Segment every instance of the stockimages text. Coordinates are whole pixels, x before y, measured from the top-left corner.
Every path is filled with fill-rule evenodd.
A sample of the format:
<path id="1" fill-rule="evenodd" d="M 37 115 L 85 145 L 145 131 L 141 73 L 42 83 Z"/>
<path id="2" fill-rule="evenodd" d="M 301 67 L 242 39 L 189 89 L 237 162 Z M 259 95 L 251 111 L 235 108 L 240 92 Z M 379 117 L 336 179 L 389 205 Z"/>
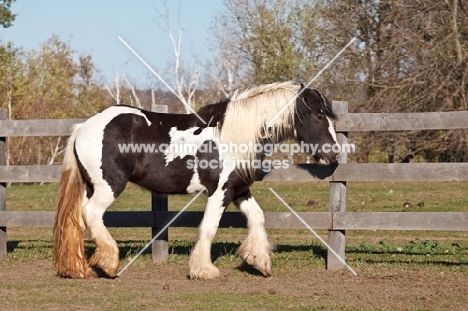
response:
<path id="1" fill-rule="evenodd" d="M 288 168 L 290 164 L 288 160 L 270 159 L 261 160 L 257 159 L 248 159 L 241 156 L 248 154 L 262 154 L 266 156 L 270 156 L 276 153 L 291 154 L 305 153 L 313 156 L 323 153 L 355 153 L 355 144 L 308 144 L 303 142 L 297 143 L 265 143 L 261 144 L 253 142 L 245 143 L 236 143 L 232 142 L 224 143 L 219 143 L 209 140 L 200 144 L 179 142 L 180 143 L 154 144 L 149 144 L 119 143 L 118 148 L 121 153 L 160 153 L 165 155 L 166 159 L 183 158 L 186 156 L 194 156 L 202 154 L 219 154 L 219 159 L 198 159 L 197 157 L 190 159 L 186 162 L 187 168 L 192 169 L 196 167 L 203 169 L 209 168 L 213 169 L 217 168 L 221 168 L 233 162 L 239 168 L 246 168 L 261 169 L 265 171 L 271 171 L 271 169 Z M 240 155 L 236 160 L 235 155 Z"/>

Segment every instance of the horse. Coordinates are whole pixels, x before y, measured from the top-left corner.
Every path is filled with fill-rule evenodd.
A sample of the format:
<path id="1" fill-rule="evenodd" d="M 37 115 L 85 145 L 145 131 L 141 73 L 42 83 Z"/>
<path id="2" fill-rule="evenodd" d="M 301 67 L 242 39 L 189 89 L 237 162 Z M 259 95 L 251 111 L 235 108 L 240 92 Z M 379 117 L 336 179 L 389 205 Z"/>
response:
<path id="1" fill-rule="evenodd" d="M 57 275 L 66 278 L 88 278 L 97 277 L 97 271 L 104 272 L 106 277 L 115 278 L 119 265 L 119 249 L 103 222 L 103 214 L 124 189 L 129 181 L 158 194 L 186 194 L 205 190 L 207 197 L 205 212 L 198 229 L 198 239 L 190 254 L 189 263 L 189 278 L 194 279 L 213 279 L 220 275 L 219 269 L 211 262 L 211 245 L 217 231 L 220 219 L 227 206 L 233 202 L 247 218 L 247 236 L 236 252 L 243 260 L 266 276 L 271 276 L 271 247 L 264 226 L 264 213 L 249 190 L 258 169 L 245 164 L 253 160 L 264 159 L 264 154 L 257 150 L 221 150 L 221 145 L 278 143 L 289 137 L 308 144 L 316 144 L 320 146 L 337 144 L 333 121 L 338 119 L 330 101 L 318 90 L 290 81 L 256 86 L 248 89 L 235 91 L 231 98 L 203 107 L 195 114 L 168 114 L 156 113 L 129 106 L 112 106 L 93 116 L 83 123 L 75 125 L 66 147 L 57 200 L 57 210 L 54 228 L 54 251 L 53 260 L 57 270 Z M 327 148 L 327 152 L 316 152 L 313 156 L 318 163 L 329 164 L 337 161 L 339 153 L 335 148 Z M 84 247 L 84 232 L 88 227 L 96 247 L 93 255 L 87 260 Z M 134 150 L 122 148 L 129 145 L 155 147 L 150 150 Z M 182 150 L 170 146 L 196 146 Z M 194 165 L 202 162 L 221 165 Z"/>

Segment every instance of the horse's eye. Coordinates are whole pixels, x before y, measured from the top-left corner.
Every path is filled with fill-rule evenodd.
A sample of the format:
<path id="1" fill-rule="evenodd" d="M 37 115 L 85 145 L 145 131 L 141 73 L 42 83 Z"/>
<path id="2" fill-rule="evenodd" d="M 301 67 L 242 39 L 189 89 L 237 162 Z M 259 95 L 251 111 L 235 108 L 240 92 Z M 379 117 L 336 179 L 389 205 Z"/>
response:
<path id="1" fill-rule="evenodd" d="M 325 118 L 323 114 L 318 114 L 317 116 L 320 121 L 323 121 Z"/>

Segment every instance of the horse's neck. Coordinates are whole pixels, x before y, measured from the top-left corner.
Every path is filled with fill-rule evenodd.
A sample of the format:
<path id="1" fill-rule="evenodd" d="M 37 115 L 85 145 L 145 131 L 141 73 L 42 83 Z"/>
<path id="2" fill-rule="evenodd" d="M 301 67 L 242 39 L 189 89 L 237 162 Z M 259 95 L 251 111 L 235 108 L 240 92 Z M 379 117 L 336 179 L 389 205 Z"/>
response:
<path id="1" fill-rule="evenodd" d="M 196 114 L 192 114 L 193 123 L 194 122 L 200 126 L 206 127 L 208 126 L 212 127 L 213 126 L 222 125 L 229 100 L 226 100 L 219 103 L 211 105 L 206 106 L 200 109 Z M 199 119 L 201 118 L 206 122 L 204 123 Z"/>

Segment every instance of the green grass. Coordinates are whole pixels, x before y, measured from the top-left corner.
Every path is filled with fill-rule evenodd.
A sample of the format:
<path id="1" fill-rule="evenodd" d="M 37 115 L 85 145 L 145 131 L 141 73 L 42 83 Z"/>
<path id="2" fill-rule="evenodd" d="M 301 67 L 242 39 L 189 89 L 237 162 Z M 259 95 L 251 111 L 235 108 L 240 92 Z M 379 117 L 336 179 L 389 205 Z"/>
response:
<path id="1" fill-rule="evenodd" d="M 456 212 L 465 211 L 468 204 L 468 183 L 459 182 L 441 183 L 360 183 L 356 182 L 347 184 L 347 210 L 360 212 L 391 211 L 421 211 L 430 212 L 451 211 Z M 437 258 L 452 258 L 456 262 L 466 262 L 467 232 L 427 231 L 347 231 L 347 257 L 363 261 L 368 254 L 391 256 L 398 258 L 406 254 L 410 256 L 421 255 L 426 260 Z M 267 188 L 272 188 L 285 199 L 287 203 L 297 211 L 328 211 L 328 182 L 304 183 L 292 183 L 258 182 L 251 187 L 251 192 L 265 211 L 287 212 L 287 210 Z M 7 209 L 19 211 L 53 211 L 58 184 L 46 184 L 44 185 L 15 185 L 7 188 Z M 50 243 L 52 228 L 10 228 L 8 232 L 10 245 L 17 245 L 22 247 L 14 247 L 11 256 L 28 257 L 27 251 L 40 254 L 44 248 L 33 243 L 35 241 L 39 244 Z M 306 245 L 309 250 L 315 242 L 317 249 L 322 247 L 314 236 L 307 230 L 294 230 L 268 229 L 270 240 L 281 248 L 291 245 L 300 248 Z M 151 238 L 149 228 L 110 228 L 111 233 L 128 254 L 122 257 L 128 257 Z M 130 183 L 127 188 L 109 210 L 149 210 L 150 202 L 150 193 Z M 179 253 L 186 256 L 197 237 L 197 230 L 193 228 L 170 228 L 171 252 L 175 255 Z M 231 255 L 245 235 L 247 229 L 239 228 L 220 228 L 215 242 L 231 247 L 225 253 Z M 169 210 L 179 210 L 190 200 L 191 196 L 175 195 L 169 197 Z M 187 210 L 203 210 L 206 198 L 201 196 Z M 320 235 L 326 239 L 327 232 L 323 230 L 317 230 Z M 22 246 L 25 241 L 31 241 L 35 246 Z M 402 206 L 404 202 L 409 202 L 414 206 L 409 208 Z M 236 211 L 235 207 L 231 205 L 227 210 Z M 424 202 L 424 206 L 416 206 L 420 202 Z M 324 256 L 324 249 L 318 252 Z M 425 249 L 432 251 L 425 254 Z M 402 258 L 405 263 L 409 258 Z M 23 256 L 20 252 L 26 252 Z"/>
<path id="2" fill-rule="evenodd" d="M 197 228 L 169 228 L 170 257 L 164 267 L 155 267 L 147 250 L 122 277 L 116 280 L 64 280 L 55 277 L 52 265 L 52 228 L 8 228 L 8 259 L 0 262 L 0 302 L 7 310 L 26 309 L 33 310 L 40 306 L 46 309 L 59 309 L 65 306 L 77 306 L 82 309 L 111 310 L 145 309 L 166 309 L 219 310 L 258 309 L 269 310 L 393 310 L 392 304 L 386 305 L 381 292 L 373 289 L 374 283 L 370 282 L 359 297 L 341 297 L 342 292 L 333 299 L 334 290 L 326 288 L 326 283 L 333 281 L 336 285 L 356 282 L 347 270 L 336 274 L 324 274 L 326 263 L 326 248 L 307 230 L 267 229 L 270 239 L 276 246 L 273 255 L 273 278 L 263 279 L 251 268 L 242 264 L 235 252 L 246 233 L 245 228 L 220 228 L 212 248 L 212 258 L 218 267 L 231 274 L 215 283 L 202 281 L 194 283 L 186 281 L 188 256 L 197 238 Z M 377 284 L 396 275 L 404 280 L 409 275 L 436 280 L 441 276 L 454 279 L 465 279 L 468 272 L 468 232 L 432 231 L 367 231 L 346 231 L 346 261 L 363 276 L 358 281 L 376 280 Z M 390 211 L 423 211 L 428 212 L 451 211 L 466 211 L 468 183 L 347 183 L 347 210 L 363 212 Z M 255 183 L 250 190 L 265 211 L 288 211 L 269 191 L 270 186 L 297 211 L 328 212 L 328 184 L 324 182 L 310 183 Z M 40 185 L 14 185 L 7 188 L 7 209 L 19 211 L 53 211 L 58 184 Z M 151 238 L 151 230 L 147 228 L 110 228 L 110 232 L 119 243 L 122 268 Z M 130 184 L 109 210 L 150 210 L 150 193 Z M 433 305 L 414 300 L 412 293 L 395 293 L 391 298 L 394 303 L 401 300 L 406 310 L 432 310 Z M 169 196 L 170 210 L 180 210 L 192 196 Z M 304 274 L 318 274 L 314 282 L 324 279 L 322 285 L 301 283 Z M 455 294 L 443 298 L 448 306 L 467 299 Z M 203 210 L 206 199 L 202 196 L 187 210 Z M 5 271 L 17 271 L 26 280 L 15 281 L 15 275 L 10 275 Z M 28 273 L 22 272 L 32 262 L 39 266 Z M 89 254 L 95 246 L 90 240 L 85 243 Z M 319 234 L 326 240 L 328 231 L 318 230 Z M 278 282 L 288 282 L 283 293 Z M 166 283 L 172 287 L 170 291 L 161 290 Z M 409 208 L 403 206 L 403 202 L 409 202 L 414 206 Z M 380 305 L 370 304 L 373 300 L 382 301 Z M 425 206 L 416 206 L 422 200 Z M 229 210 L 236 211 L 235 207 L 230 205 Z M 162 271 L 163 275 L 158 275 L 156 271 Z M 180 291 L 176 286 L 184 286 Z"/>
<path id="3" fill-rule="evenodd" d="M 434 182 L 422 183 L 410 183 L 374 182 L 370 183 L 360 182 L 350 182 L 347 186 L 347 211 L 429 211 L 437 212 L 450 211 L 454 212 L 465 211 L 468 204 L 468 182 L 456 182 L 438 183 Z M 272 195 L 268 188 L 272 188 L 293 207 L 298 211 L 328 211 L 328 182 L 290 182 L 286 183 L 272 182 L 256 182 L 251 188 L 251 192 L 265 211 L 286 211 L 285 207 Z M 42 185 L 13 185 L 7 189 L 8 210 L 27 210 L 32 211 L 53 210 L 58 186 L 54 183 Z M 134 185 L 129 184 L 126 189 L 111 207 L 111 210 L 148 210 L 150 205 L 150 193 Z M 190 196 L 180 195 L 169 196 L 169 205 L 171 210 L 179 210 L 190 200 Z M 190 210 L 203 210 L 205 201 L 203 195 L 190 206 Z M 412 203 L 412 207 L 407 208 L 402 205 L 406 202 Z M 419 202 L 424 202 L 424 206 L 417 206 Z M 311 200 L 315 201 L 313 205 L 307 204 Z M 227 209 L 234 209 L 232 205 Z"/>

